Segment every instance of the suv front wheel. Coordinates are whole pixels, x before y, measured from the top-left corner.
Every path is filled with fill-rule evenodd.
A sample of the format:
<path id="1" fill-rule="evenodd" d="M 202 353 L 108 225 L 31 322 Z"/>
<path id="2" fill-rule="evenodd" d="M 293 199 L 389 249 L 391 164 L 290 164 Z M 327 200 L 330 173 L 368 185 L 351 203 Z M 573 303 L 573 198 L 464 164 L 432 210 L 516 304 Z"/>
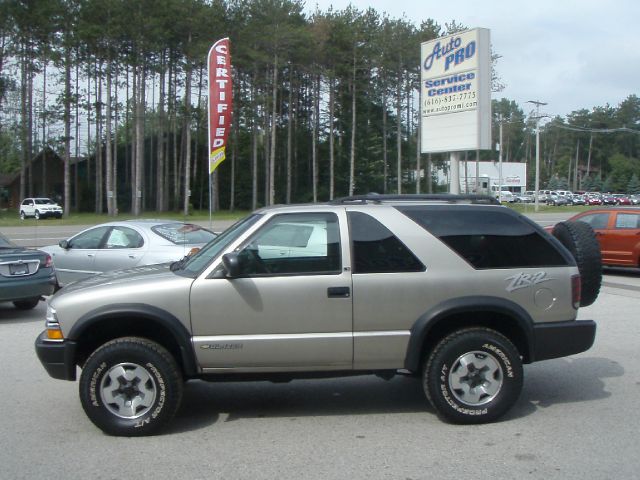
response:
<path id="1" fill-rule="evenodd" d="M 519 397 L 522 388 L 523 378 L 522 362 L 518 350 L 506 337 L 491 329 L 477 327 L 458 330 L 442 339 L 426 358 L 423 374 L 423 387 L 427 397 L 440 417 L 453 423 L 470 424 L 484 423 L 496 420 L 513 406 Z"/>
<path id="2" fill-rule="evenodd" d="M 173 357 L 164 347 L 150 340 L 134 337 L 126 337 L 109 341 L 96 350 L 88 359 L 82 370 L 79 387 L 79 393 L 83 408 L 92 422 L 107 434 L 125 436 L 140 436 L 154 434 L 172 419 L 179 406 L 182 397 L 183 383 L 180 371 Z"/>

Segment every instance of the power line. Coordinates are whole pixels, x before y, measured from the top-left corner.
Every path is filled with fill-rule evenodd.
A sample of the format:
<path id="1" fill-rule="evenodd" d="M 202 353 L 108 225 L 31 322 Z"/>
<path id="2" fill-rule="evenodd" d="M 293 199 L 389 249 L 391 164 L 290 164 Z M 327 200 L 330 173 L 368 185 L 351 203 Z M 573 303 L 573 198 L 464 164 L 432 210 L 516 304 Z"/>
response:
<path id="1" fill-rule="evenodd" d="M 630 133 L 640 134 L 640 130 L 637 130 L 626 127 L 612 128 L 602 128 L 598 129 L 594 128 L 578 127 L 574 127 L 563 125 L 550 123 L 545 126 L 550 127 L 558 128 L 571 131 L 591 133 Z"/>

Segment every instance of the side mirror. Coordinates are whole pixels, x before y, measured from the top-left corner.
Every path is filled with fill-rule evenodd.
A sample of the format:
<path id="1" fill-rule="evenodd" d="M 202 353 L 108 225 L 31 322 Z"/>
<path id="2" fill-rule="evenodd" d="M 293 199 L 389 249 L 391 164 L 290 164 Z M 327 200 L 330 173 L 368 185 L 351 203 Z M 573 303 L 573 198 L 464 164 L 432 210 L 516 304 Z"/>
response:
<path id="1" fill-rule="evenodd" d="M 70 244 L 69 244 L 68 240 L 61 240 L 58 245 L 65 250 L 70 248 Z"/>
<path id="2" fill-rule="evenodd" d="M 240 263 L 238 253 L 234 252 L 223 255 L 222 260 L 222 264 L 226 272 L 226 278 L 236 278 L 240 276 Z"/>

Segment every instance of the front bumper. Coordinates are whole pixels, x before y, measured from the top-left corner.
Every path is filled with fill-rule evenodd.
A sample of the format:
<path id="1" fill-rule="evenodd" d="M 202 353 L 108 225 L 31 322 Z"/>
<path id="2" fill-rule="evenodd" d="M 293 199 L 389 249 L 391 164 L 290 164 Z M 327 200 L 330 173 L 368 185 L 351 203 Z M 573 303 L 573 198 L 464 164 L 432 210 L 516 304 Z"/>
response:
<path id="1" fill-rule="evenodd" d="M 61 342 L 46 341 L 46 330 L 37 337 L 35 347 L 38 357 L 48 374 L 55 379 L 74 381 L 76 380 L 76 365 L 75 360 L 76 342 L 65 340 Z"/>
<path id="2" fill-rule="evenodd" d="M 578 321 L 557 322 L 537 324 L 533 325 L 532 346 L 530 360 L 531 362 L 563 357 L 583 352 L 589 349 L 594 344 L 596 329 L 596 323 L 592 320 L 582 320 Z"/>

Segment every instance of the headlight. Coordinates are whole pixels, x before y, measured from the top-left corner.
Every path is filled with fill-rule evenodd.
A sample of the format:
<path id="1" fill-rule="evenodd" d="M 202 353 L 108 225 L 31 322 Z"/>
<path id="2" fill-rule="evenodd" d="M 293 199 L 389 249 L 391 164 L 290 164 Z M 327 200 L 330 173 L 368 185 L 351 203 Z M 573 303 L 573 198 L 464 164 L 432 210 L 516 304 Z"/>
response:
<path id="1" fill-rule="evenodd" d="M 65 339 L 62 333 L 58 319 L 57 320 L 56 310 L 49 305 L 47 305 L 47 310 L 45 320 L 45 326 L 47 334 L 47 339 L 57 341 L 61 341 Z"/>

